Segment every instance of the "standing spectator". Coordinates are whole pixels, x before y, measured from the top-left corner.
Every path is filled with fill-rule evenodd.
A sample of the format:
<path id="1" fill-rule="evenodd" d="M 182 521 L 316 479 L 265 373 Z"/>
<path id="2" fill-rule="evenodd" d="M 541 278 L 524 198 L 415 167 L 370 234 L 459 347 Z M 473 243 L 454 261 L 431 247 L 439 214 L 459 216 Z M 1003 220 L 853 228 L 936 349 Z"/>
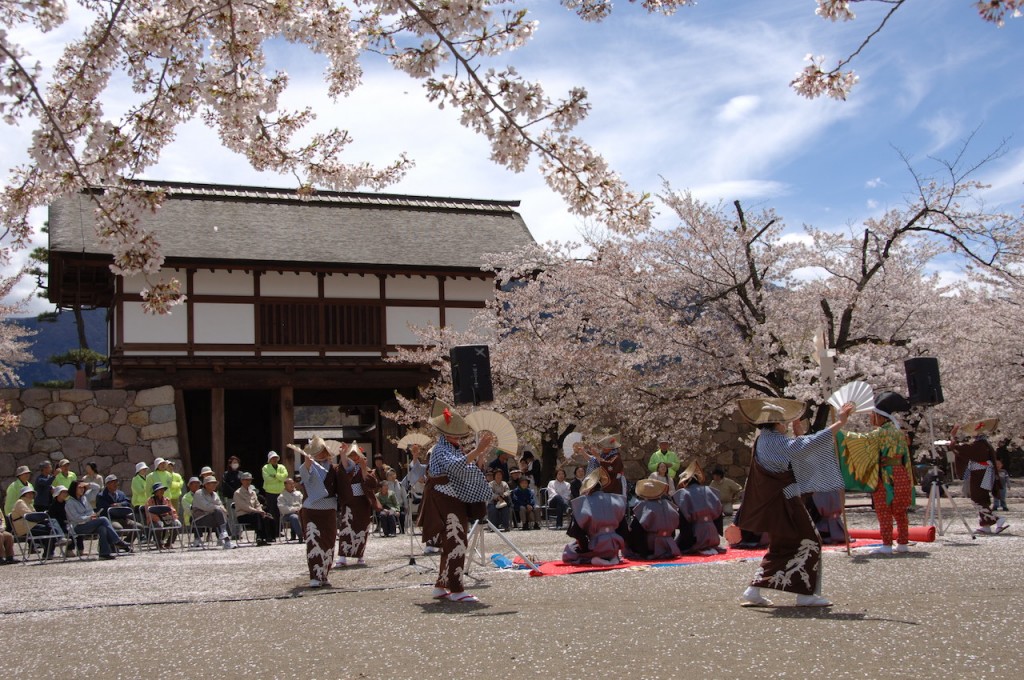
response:
<path id="1" fill-rule="evenodd" d="M 181 515 L 180 501 L 184 490 L 185 485 L 183 476 L 176 470 L 176 465 L 175 461 L 167 459 L 166 462 L 168 472 L 170 476 L 170 480 L 166 494 L 169 504 Z"/>
<path id="2" fill-rule="evenodd" d="M 493 479 L 489 482 L 493 496 L 487 505 L 488 517 L 490 522 L 504 531 L 508 531 L 510 523 L 510 510 L 508 506 L 511 496 L 511 490 L 503 478 L 502 468 L 493 468 Z"/>
<path id="3" fill-rule="evenodd" d="M 559 529 L 563 527 L 563 520 L 565 512 L 568 507 L 571 493 L 570 484 L 565 481 L 565 470 L 562 468 L 557 468 L 555 479 L 549 482 L 547 487 L 549 511 L 553 509 L 555 513 L 556 525 Z"/>
<path id="4" fill-rule="evenodd" d="M 675 452 L 670 450 L 671 442 L 670 438 L 664 435 L 659 438 L 658 449 L 651 456 L 648 462 L 648 468 L 650 472 L 656 472 L 659 464 L 663 462 L 668 464 L 668 468 L 667 476 L 670 480 L 675 478 L 678 472 L 680 465 L 680 461 L 678 456 Z"/>
<path id="5" fill-rule="evenodd" d="M 536 516 L 534 512 L 534 507 L 536 503 L 534 492 L 530 489 L 529 480 L 525 475 L 520 477 L 518 487 L 512 491 L 512 500 L 514 512 L 519 516 L 522 530 L 529 530 L 531 522 L 534 529 L 539 530 L 539 525 L 536 520 Z"/>
<path id="6" fill-rule="evenodd" d="M 488 467 L 493 471 L 499 469 L 502 471 L 504 480 L 509 479 L 510 468 L 509 464 L 510 456 L 507 452 L 499 450 L 498 455 L 494 460 L 490 462 Z M 514 460 L 512 465 L 515 465 Z"/>
<path id="7" fill-rule="evenodd" d="M 399 510 L 398 529 L 399 533 L 405 533 L 407 498 L 407 493 L 402 483 L 398 481 L 396 469 L 389 469 L 387 473 L 386 485 L 390 488 L 391 492 L 394 494 L 399 505 Z"/>
<path id="8" fill-rule="evenodd" d="M 87 462 L 85 465 L 85 472 L 81 480 L 86 484 L 86 489 L 85 496 L 91 507 L 95 508 L 98 495 L 104 486 L 103 477 L 99 474 L 95 462 Z"/>
<path id="9" fill-rule="evenodd" d="M 63 486 L 69 489 L 71 484 L 78 479 L 76 473 L 70 470 L 70 461 L 63 457 L 58 463 L 58 468 L 53 485 L 56 486 Z"/>
<path id="10" fill-rule="evenodd" d="M 654 480 L 662 482 L 666 484 L 668 488 L 668 494 L 671 494 L 675 492 L 675 484 L 672 477 L 670 475 L 670 467 L 668 463 L 664 461 L 657 463 L 655 471 L 650 474 L 648 478 Z"/>
<path id="11" fill-rule="evenodd" d="M 241 486 L 240 459 L 236 456 L 231 456 L 228 460 L 228 467 L 224 474 L 221 486 L 221 491 L 225 499 L 233 499 L 235 493 Z"/>
<path id="12" fill-rule="evenodd" d="M 284 490 L 277 496 L 276 503 L 279 514 L 283 522 L 287 522 L 290 528 L 292 540 L 299 540 L 302 535 L 301 523 L 299 516 L 303 501 L 303 495 L 296 490 L 296 484 L 293 479 L 289 478 L 284 481 Z"/>
<path id="13" fill-rule="evenodd" d="M 382 454 L 378 453 L 373 457 L 373 472 L 378 481 L 382 484 L 387 478 L 387 474 L 392 468 L 384 463 L 384 458 Z"/>
<path id="14" fill-rule="evenodd" d="M 191 507 L 193 522 L 196 526 L 214 530 L 218 536 L 225 550 L 237 547 L 231 542 L 227 532 L 227 513 L 221 499 L 216 490 L 218 482 L 215 477 L 210 476 L 203 479 L 203 488 L 194 493 Z"/>
<path id="15" fill-rule="evenodd" d="M 151 498 L 152 494 L 152 489 L 158 483 L 163 485 L 168 489 L 171 482 L 172 476 L 165 459 L 159 457 L 154 460 L 153 469 L 146 477 L 147 489 Z"/>
<path id="16" fill-rule="evenodd" d="M 520 463 L 525 474 L 530 476 L 532 482 L 531 486 L 535 491 L 540 488 L 541 480 L 541 466 L 540 461 L 535 458 L 533 452 L 527 448 L 524 452 Z"/>
<path id="17" fill-rule="evenodd" d="M 36 492 L 35 499 L 35 509 L 38 511 L 46 512 L 52 500 L 52 488 L 54 479 L 52 463 L 48 460 L 39 463 L 39 473 L 33 485 Z"/>
<path id="18" fill-rule="evenodd" d="M 578 465 L 574 469 L 574 477 L 570 484 L 570 500 L 579 497 L 581 493 L 581 487 L 586 476 L 586 466 Z"/>
<path id="19" fill-rule="evenodd" d="M 131 547 L 121 539 L 113 528 L 108 518 L 98 516 L 89 505 L 85 497 L 85 486 L 81 481 L 72 482 L 69 498 L 66 503 L 66 511 L 69 524 L 75 527 L 76 533 L 80 534 L 97 534 L 99 541 L 99 559 L 104 560 L 115 559 L 114 550 L 120 549 L 126 552 L 132 552 Z"/>
<path id="20" fill-rule="evenodd" d="M 1009 484 L 1009 475 L 1001 458 L 997 458 L 995 462 L 995 473 L 997 478 L 998 490 L 995 496 L 994 510 L 999 510 L 1008 511 L 1006 501 Z"/>
<path id="21" fill-rule="evenodd" d="M 264 546 L 275 540 L 277 528 L 273 526 L 273 516 L 263 508 L 258 498 L 256 489 L 252 487 L 252 474 L 244 471 L 240 476 L 241 487 L 235 491 L 233 498 L 235 505 L 236 518 L 238 522 L 254 528 L 257 536 L 256 546 Z"/>
<path id="22" fill-rule="evenodd" d="M 15 503 L 19 500 L 21 492 L 24 488 L 29 487 L 30 470 L 28 466 L 22 465 L 17 468 L 15 472 L 16 478 L 7 487 L 4 509 L 4 513 L 8 515 L 12 512 Z"/>
<path id="23" fill-rule="evenodd" d="M 275 538 L 277 537 L 280 524 L 281 515 L 278 506 L 278 496 L 285 490 L 284 482 L 289 477 L 287 468 L 280 463 L 280 457 L 276 451 L 269 451 L 266 464 L 261 471 L 263 482 L 263 491 L 267 507 L 273 518 L 274 524 Z"/>
<path id="24" fill-rule="evenodd" d="M 136 473 L 132 480 L 131 486 L 132 494 L 132 506 L 138 509 L 143 508 L 151 495 L 152 487 L 146 483 L 149 470 L 147 463 L 139 461 L 136 465 Z"/>

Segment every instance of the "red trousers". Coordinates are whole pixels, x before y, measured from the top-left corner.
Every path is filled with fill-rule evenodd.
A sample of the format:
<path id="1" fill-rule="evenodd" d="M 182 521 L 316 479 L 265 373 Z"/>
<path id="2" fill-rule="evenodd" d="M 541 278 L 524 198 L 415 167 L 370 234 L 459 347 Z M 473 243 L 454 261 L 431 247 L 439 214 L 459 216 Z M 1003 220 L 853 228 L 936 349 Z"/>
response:
<path id="1" fill-rule="evenodd" d="M 895 521 L 898 533 L 898 544 L 908 544 L 909 523 L 907 513 L 911 498 L 911 483 L 904 467 L 895 465 L 893 469 L 894 487 L 894 496 L 890 505 L 886 500 L 886 490 L 884 484 L 880 484 L 873 494 L 874 507 L 878 520 L 882 544 L 891 545 L 893 540 L 893 522 Z"/>

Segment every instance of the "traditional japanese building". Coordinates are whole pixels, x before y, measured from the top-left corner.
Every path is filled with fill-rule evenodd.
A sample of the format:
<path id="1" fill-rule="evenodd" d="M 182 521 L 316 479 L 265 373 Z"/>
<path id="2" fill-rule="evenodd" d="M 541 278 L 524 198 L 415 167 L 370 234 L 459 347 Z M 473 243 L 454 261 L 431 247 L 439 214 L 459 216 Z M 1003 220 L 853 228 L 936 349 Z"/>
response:
<path id="1" fill-rule="evenodd" d="M 188 300 L 168 315 L 145 314 L 139 294 L 145 286 L 144 278 L 114 276 L 109 268 L 113 258 L 99 243 L 92 225 L 93 206 L 86 193 L 65 197 L 49 206 L 49 297 L 62 308 L 77 304 L 108 309 L 110 378 L 113 388 L 141 389 L 170 384 L 176 391 L 180 455 L 191 470 L 206 464 L 223 471 L 226 456 L 239 455 L 245 469 L 256 470 L 265 462 L 266 452 L 319 431 L 333 438 L 357 439 L 368 451 L 383 451 L 392 463 L 398 458 L 387 441 L 396 427 L 380 417 L 380 410 L 394 406 L 394 390 L 411 393 L 431 378 L 427 367 L 385 362 L 399 348 L 419 342 L 411 326 L 465 327 L 494 294 L 494 274 L 480 270 L 485 254 L 513 250 L 534 242 L 514 202 L 356 193 L 321 192 L 301 199 L 293 190 L 164 182 L 145 183 L 168 194 L 162 208 L 143 219 L 143 226 L 155 234 L 166 257 L 162 276 L 179 279 Z"/>

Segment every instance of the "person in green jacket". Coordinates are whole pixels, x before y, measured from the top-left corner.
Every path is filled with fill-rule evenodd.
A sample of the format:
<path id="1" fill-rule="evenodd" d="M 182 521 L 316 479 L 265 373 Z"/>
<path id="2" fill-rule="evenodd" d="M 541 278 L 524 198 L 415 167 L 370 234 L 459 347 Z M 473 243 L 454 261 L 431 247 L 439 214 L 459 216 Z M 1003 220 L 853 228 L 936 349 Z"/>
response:
<path id="1" fill-rule="evenodd" d="M 152 494 L 152 484 L 147 484 L 147 475 L 149 468 L 145 462 L 140 462 L 136 464 L 136 475 L 133 477 L 131 485 L 132 495 L 132 506 L 137 508 L 144 507 Z"/>
<path id="2" fill-rule="evenodd" d="M 10 515 L 15 505 L 19 499 L 22 489 L 29 486 L 30 470 L 27 466 L 22 465 L 16 469 L 16 479 L 11 482 L 7 488 L 4 507 L 4 511 L 6 515 Z"/>
<path id="3" fill-rule="evenodd" d="M 290 477 L 287 468 L 280 463 L 280 456 L 274 451 L 269 451 L 268 455 L 267 464 L 262 467 L 263 491 L 267 501 L 266 505 L 274 518 L 274 529 L 279 537 L 280 522 L 280 512 L 277 502 L 278 497 L 284 490 L 284 481 Z"/>
<path id="4" fill-rule="evenodd" d="M 154 485 L 158 483 L 162 484 L 169 489 L 172 478 L 171 472 L 168 469 L 167 461 L 159 457 L 154 460 L 154 464 L 152 470 L 146 477 L 146 482 L 147 486 L 150 491 L 149 496 L 153 495 L 151 491 Z"/>
<path id="5" fill-rule="evenodd" d="M 58 461 L 58 469 L 51 487 L 62 486 L 70 489 L 72 483 L 78 479 L 77 474 L 70 470 L 70 461 L 65 458 Z"/>
<path id="6" fill-rule="evenodd" d="M 659 464 L 664 462 L 669 466 L 668 477 L 675 480 L 680 465 L 680 461 L 677 454 L 669 449 L 671 442 L 666 436 L 659 439 L 659 447 L 651 456 L 648 462 L 649 472 L 656 472 Z"/>
<path id="7" fill-rule="evenodd" d="M 170 476 L 170 481 L 165 496 L 170 503 L 180 515 L 181 511 L 180 501 L 185 485 L 182 475 L 175 470 L 176 464 L 173 460 L 166 460 L 167 469 Z"/>

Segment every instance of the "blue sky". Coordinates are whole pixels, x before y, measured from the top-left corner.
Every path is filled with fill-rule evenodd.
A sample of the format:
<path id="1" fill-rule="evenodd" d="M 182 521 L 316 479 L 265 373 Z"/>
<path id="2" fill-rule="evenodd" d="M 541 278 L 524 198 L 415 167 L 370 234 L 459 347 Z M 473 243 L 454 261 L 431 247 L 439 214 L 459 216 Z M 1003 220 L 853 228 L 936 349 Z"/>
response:
<path id="1" fill-rule="evenodd" d="M 669 17 L 650 15 L 632 3 L 620 2 L 605 23 L 585 23 L 550 0 L 525 3 L 540 26 L 533 42 L 499 62 L 514 64 L 525 77 L 539 79 L 553 98 L 580 84 L 588 90 L 594 110 L 578 131 L 638 190 L 660 192 L 662 178 L 709 201 L 741 199 L 747 208 L 774 207 L 792 231 L 805 224 L 837 229 L 903 203 L 912 181 L 897 150 L 908 155 L 919 169 L 932 170 L 927 157 L 951 158 L 968 135 L 977 131 L 968 156 L 982 158 L 1006 140 L 1005 155 L 983 168 L 980 178 L 994 185 L 984 196 L 989 205 L 1019 212 L 1024 193 L 1024 19 L 1010 19 L 1002 30 L 979 19 L 970 0 L 908 2 L 852 66 L 862 78 L 847 102 L 802 99 L 787 86 L 808 53 L 827 55 L 827 65 L 854 49 L 886 6 L 856 2 L 857 22 L 834 24 L 816 17 L 812 0 L 705 2 Z M 271 58 L 292 77 L 288 100 L 314 106 L 323 124 L 344 126 L 354 135 L 350 159 L 384 164 L 406 150 L 417 164 L 390 192 L 522 200 L 521 212 L 538 241 L 576 239 L 583 225 L 546 186 L 534 167 L 518 175 L 491 164 L 486 143 L 458 124 L 456 112 L 427 103 L 420 83 L 396 72 L 372 54 L 364 59 L 364 87 L 335 105 L 324 96 L 319 62 L 301 51 L 275 43 Z M 216 135 L 195 122 L 183 126 L 177 139 L 147 176 L 169 180 L 291 186 L 294 179 L 253 171 L 242 158 L 220 149 Z M 5 129 L 0 138 L 0 159 L 17 159 L 29 131 Z M 117 113 L 120 94 L 115 85 L 107 110 Z M 55 47 L 51 40 L 35 43 L 43 51 Z M 671 223 L 663 208 L 659 224 Z"/>

